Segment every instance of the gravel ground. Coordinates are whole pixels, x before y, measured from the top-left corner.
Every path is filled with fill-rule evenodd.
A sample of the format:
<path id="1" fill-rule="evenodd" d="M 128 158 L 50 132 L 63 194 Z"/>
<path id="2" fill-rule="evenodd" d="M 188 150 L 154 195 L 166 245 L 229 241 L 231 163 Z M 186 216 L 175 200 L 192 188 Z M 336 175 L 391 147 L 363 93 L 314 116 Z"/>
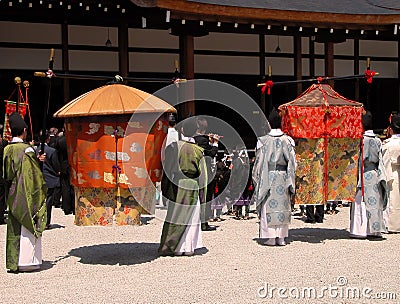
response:
<path id="1" fill-rule="evenodd" d="M 158 257 L 157 251 L 163 223 L 159 218 L 163 216 L 165 210 L 157 210 L 156 217 L 144 217 L 142 226 L 103 227 L 74 227 L 72 215 L 66 216 L 57 208 L 53 210 L 54 228 L 45 232 L 43 238 L 43 267 L 39 272 L 11 274 L 5 271 L 5 245 L 6 225 L 0 225 L 0 236 L 3 243 L 0 253 L 3 269 L 0 273 L 0 303 L 400 303 L 400 289 L 398 282 L 400 269 L 399 248 L 400 234 L 387 234 L 384 240 L 366 240 L 348 239 L 349 207 L 341 207 L 338 214 L 326 216 L 323 224 L 307 224 L 298 216 L 293 217 L 287 247 L 268 247 L 257 244 L 258 222 L 256 217 L 246 221 L 239 221 L 224 215 L 225 220 L 217 224 L 218 230 L 203 233 L 204 248 L 191 257 Z M 397 299 L 387 299 L 395 295 Z"/>

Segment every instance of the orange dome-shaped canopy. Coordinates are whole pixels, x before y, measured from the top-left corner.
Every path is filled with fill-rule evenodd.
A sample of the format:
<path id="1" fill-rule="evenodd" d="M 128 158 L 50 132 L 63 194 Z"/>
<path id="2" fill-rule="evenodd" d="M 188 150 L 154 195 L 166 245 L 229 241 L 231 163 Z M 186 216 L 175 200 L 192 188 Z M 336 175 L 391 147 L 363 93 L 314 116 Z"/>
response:
<path id="1" fill-rule="evenodd" d="M 76 98 L 64 106 L 52 116 L 62 118 L 70 117 L 104 115 L 139 113 L 155 113 L 172 112 L 176 113 L 176 109 L 163 100 L 155 96 L 140 90 L 121 84 L 109 84 L 88 92 Z"/>

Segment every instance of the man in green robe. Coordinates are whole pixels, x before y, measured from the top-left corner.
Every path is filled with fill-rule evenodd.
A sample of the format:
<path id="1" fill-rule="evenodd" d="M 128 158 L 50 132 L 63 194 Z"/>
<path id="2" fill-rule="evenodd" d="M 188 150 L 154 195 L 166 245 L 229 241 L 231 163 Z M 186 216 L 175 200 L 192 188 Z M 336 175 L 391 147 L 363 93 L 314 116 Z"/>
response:
<path id="1" fill-rule="evenodd" d="M 39 269 L 42 263 L 41 250 L 41 235 L 45 228 L 47 215 L 45 201 L 47 188 L 39 164 L 37 157 L 33 148 L 25 142 L 27 134 L 27 125 L 18 113 L 15 112 L 10 115 L 9 119 L 11 131 L 13 137 L 11 142 L 4 150 L 3 178 L 6 184 L 6 202 L 9 209 L 7 227 L 6 252 L 6 267 L 10 272 L 25 271 L 30 271 Z"/>
<path id="2" fill-rule="evenodd" d="M 196 122 L 194 118 L 189 118 L 183 122 L 182 132 L 184 137 L 174 145 L 172 144 L 167 147 L 170 151 L 166 151 L 166 164 L 163 166 L 170 169 L 163 172 L 168 176 L 169 182 L 176 185 L 176 192 L 172 191 L 168 195 L 168 209 L 162 232 L 159 250 L 159 255 L 193 255 L 195 249 L 203 247 L 201 233 L 200 206 L 199 189 L 206 188 L 207 182 L 207 174 L 205 160 L 203 156 L 203 149 L 197 145 L 192 137 L 195 133 L 197 128 Z M 202 197 L 205 201 L 206 194 Z"/>

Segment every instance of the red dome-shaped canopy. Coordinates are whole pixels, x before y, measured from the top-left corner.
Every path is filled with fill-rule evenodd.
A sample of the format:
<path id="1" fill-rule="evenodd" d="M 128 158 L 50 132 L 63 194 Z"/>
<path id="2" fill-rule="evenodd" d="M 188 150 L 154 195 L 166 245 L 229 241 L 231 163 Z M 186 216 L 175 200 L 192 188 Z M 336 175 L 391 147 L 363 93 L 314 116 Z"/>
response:
<path id="1" fill-rule="evenodd" d="M 364 111 L 363 104 L 343 97 L 327 84 L 313 84 L 297 98 L 290 102 L 283 104 L 278 108 L 282 113 L 282 129 L 288 134 L 293 137 L 300 138 L 361 138 L 363 133 L 362 122 L 362 115 Z"/>
<path id="2" fill-rule="evenodd" d="M 155 113 L 172 112 L 176 113 L 176 109 L 163 100 L 155 96 L 140 90 L 121 84 L 109 84 L 88 92 L 76 98 L 64 106 L 54 114 L 54 117 L 62 118 L 84 116 L 107 115 L 112 115 L 138 113 Z"/>
<path id="3" fill-rule="evenodd" d="M 282 109 L 288 106 L 300 106 L 309 107 L 330 106 L 347 106 L 362 107 L 364 104 L 354 101 L 350 100 L 342 96 L 333 89 L 330 85 L 326 84 L 313 84 L 305 91 L 298 97 L 294 100 L 280 106 L 279 109 Z"/>

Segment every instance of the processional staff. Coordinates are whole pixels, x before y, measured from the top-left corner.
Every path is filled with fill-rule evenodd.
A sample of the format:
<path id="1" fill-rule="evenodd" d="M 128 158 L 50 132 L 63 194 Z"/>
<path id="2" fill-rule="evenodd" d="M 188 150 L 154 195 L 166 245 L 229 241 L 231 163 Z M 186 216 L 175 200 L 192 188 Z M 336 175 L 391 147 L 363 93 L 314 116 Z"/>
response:
<path id="1" fill-rule="evenodd" d="M 372 82 L 372 78 L 375 76 L 379 76 L 379 72 L 371 71 L 368 67 L 364 74 L 354 75 L 342 76 L 324 77 L 320 77 L 308 79 L 296 80 L 273 82 L 270 80 L 264 83 L 259 83 L 258 82 L 257 87 L 262 87 L 263 94 L 266 90 L 268 94 L 270 94 L 270 90 L 273 86 L 277 85 L 290 84 L 304 83 L 309 82 L 315 82 L 320 83 L 324 81 L 333 80 L 342 80 L 349 79 L 362 78 L 366 78 L 366 79 L 369 84 Z"/>
<path id="2" fill-rule="evenodd" d="M 48 84 L 47 93 L 47 99 L 43 110 L 44 110 L 43 114 L 42 129 L 40 139 L 41 146 L 40 149 L 40 153 L 44 153 L 44 150 L 46 138 L 47 118 L 50 100 L 51 94 L 52 81 L 52 77 L 54 76 L 53 70 L 54 62 L 54 48 L 52 48 L 50 54 L 48 69 L 46 73 L 45 74 L 48 79 L 47 86 Z M 41 76 L 40 73 L 35 72 L 34 76 Z"/>

